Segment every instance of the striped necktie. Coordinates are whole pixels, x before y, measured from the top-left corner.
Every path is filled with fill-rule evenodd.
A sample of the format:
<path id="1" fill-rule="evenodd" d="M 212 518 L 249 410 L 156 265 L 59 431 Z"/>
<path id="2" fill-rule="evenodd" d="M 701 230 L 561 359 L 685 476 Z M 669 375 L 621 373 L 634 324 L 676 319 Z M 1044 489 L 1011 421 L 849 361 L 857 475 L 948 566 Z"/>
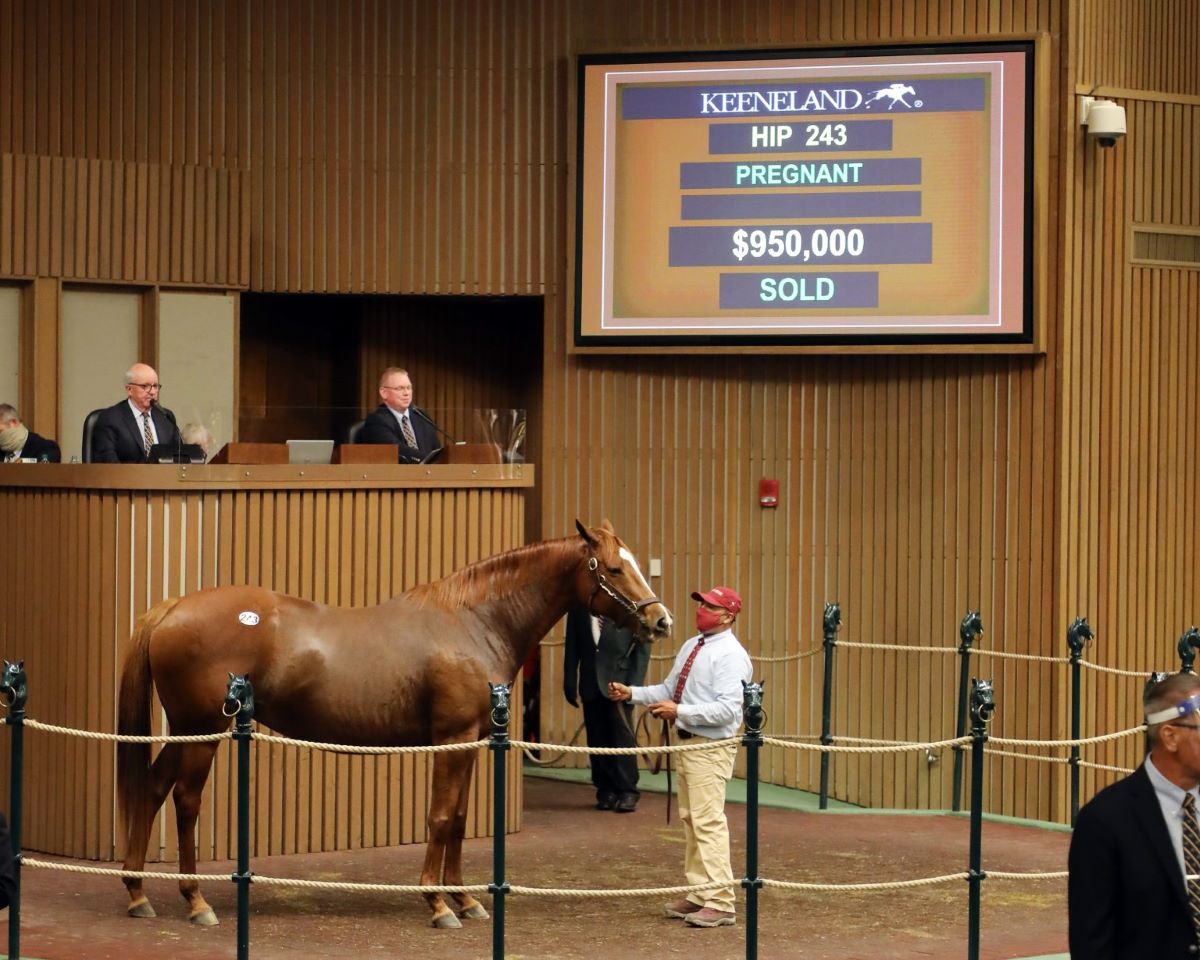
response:
<path id="1" fill-rule="evenodd" d="M 401 416 L 400 421 L 401 430 L 405 444 L 415 450 L 418 446 L 414 431 L 407 414 Z"/>
<path id="2" fill-rule="evenodd" d="M 1200 827 L 1197 823 L 1195 797 L 1189 792 L 1184 795 L 1181 820 L 1185 873 L 1190 878 L 1200 875 Z M 1192 923 L 1198 939 L 1200 939 L 1200 879 L 1186 879 L 1187 898 L 1192 917 Z"/>
<path id="3" fill-rule="evenodd" d="M 148 457 L 154 441 L 149 412 L 143 412 L 144 454 Z"/>
<path id="4" fill-rule="evenodd" d="M 704 644 L 705 638 L 701 637 L 691 652 L 686 660 L 678 678 L 675 689 L 673 699 L 675 703 L 681 702 L 683 691 L 694 662 L 700 649 Z"/>

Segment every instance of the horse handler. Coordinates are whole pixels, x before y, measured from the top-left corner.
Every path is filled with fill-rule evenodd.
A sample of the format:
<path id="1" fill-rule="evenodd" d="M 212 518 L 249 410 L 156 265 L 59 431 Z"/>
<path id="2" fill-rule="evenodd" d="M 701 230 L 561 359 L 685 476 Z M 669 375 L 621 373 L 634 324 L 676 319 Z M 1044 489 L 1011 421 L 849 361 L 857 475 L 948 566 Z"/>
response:
<path id="1" fill-rule="evenodd" d="M 733 738 L 742 722 L 742 683 L 752 680 L 752 663 L 731 629 L 743 604 L 738 592 L 728 587 L 715 587 L 709 591 L 690 595 L 697 601 L 696 622 L 698 633 L 682 646 L 664 683 L 631 687 L 615 681 L 608 685 L 610 699 L 648 705 L 652 714 L 673 723 L 677 736 L 685 743 Z M 720 748 L 676 754 L 678 777 L 678 809 L 685 833 L 685 875 L 688 886 L 704 884 L 708 888 L 664 905 L 665 915 L 702 928 L 735 924 L 735 886 L 732 871 L 728 825 L 724 810 L 726 786 L 733 773 L 737 747 L 731 744 Z"/>

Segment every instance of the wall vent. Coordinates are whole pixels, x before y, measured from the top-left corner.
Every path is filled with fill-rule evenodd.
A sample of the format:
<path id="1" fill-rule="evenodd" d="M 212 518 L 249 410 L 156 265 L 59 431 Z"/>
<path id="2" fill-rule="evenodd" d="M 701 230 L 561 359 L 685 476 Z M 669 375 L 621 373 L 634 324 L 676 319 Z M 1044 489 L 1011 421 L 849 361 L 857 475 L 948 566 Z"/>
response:
<path id="1" fill-rule="evenodd" d="M 1164 224 L 1135 224 L 1132 228 L 1131 263 L 1138 265 L 1200 269 L 1200 229 Z"/>

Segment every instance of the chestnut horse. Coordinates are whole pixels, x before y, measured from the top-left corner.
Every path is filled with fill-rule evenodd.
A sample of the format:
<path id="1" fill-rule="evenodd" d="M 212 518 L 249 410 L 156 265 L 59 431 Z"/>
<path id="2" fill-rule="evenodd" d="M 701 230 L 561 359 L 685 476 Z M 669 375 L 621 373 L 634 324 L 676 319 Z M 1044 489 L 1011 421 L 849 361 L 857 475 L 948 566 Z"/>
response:
<path id="1" fill-rule="evenodd" d="M 527 546 L 473 564 L 438 582 L 416 587 L 374 608 L 335 608 L 255 587 L 225 586 L 162 602 L 139 618 L 123 663 L 119 701 L 119 732 L 142 736 L 150 731 L 151 689 L 156 689 L 173 735 L 212 734 L 229 727 L 223 708 L 229 675 L 248 674 L 254 686 L 257 721 L 291 738 L 363 746 L 401 746 L 464 743 L 483 739 L 490 731 L 490 682 L 511 682 L 533 648 L 576 603 L 635 630 L 647 641 L 669 635 L 672 619 L 607 521 L 595 529 L 576 522 L 580 535 Z M 151 765 L 149 745 L 121 743 L 118 752 L 118 797 L 127 828 L 125 870 L 143 870 L 151 822 L 172 786 L 178 824 L 180 873 L 195 873 L 195 824 L 217 743 L 166 744 Z M 462 885 L 461 858 L 469 785 L 477 751 L 450 751 L 435 754 L 422 885 Z M 452 894 L 458 910 L 451 911 L 440 893 L 425 894 L 437 927 L 459 927 L 457 916 L 487 918 L 486 909 L 468 894 Z M 218 922 L 194 880 L 179 881 L 192 921 L 207 926 Z M 155 916 L 139 879 L 126 878 L 130 916 Z"/>

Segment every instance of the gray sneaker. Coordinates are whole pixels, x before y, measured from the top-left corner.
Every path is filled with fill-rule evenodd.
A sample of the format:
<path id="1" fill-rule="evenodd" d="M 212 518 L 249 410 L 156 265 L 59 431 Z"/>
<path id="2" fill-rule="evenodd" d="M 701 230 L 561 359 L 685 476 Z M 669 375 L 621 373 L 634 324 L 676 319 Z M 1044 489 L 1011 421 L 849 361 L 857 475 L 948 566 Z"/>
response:
<path id="1" fill-rule="evenodd" d="M 666 903 L 663 910 L 666 917 L 678 919 L 685 919 L 690 915 L 696 914 L 702 911 L 703 907 L 686 899 L 682 899 Z"/>
<path id="2" fill-rule="evenodd" d="M 731 911 L 725 911 L 706 907 L 690 914 L 684 918 L 689 925 L 703 927 L 714 927 L 735 924 L 735 913 Z"/>

